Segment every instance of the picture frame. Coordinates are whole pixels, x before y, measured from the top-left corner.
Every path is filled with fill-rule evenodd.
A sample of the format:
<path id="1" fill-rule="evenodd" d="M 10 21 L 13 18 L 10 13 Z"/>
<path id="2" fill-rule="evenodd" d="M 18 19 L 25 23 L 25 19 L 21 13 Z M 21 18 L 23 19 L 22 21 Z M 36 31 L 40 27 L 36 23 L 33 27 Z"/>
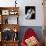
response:
<path id="1" fill-rule="evenodd" d="M 3 17 L 2 21 L 3 19 L 2 23 L 5 24 L 17 24 L 18 22 L 18 16 L 11 15 L 13 16 L 3 16 Z"/>
<path id="2" fill-rule="evenodd" d="M 4 28 L 2 32 L 2 35 L 1 36 L 3 41 L 5 41 L 14 40 L 12 41 L 18 40 L 18 32 L 14 32 L 12 29 L 8 28 Z"/>
<path id="3" fill-rule="evenodd" d="M 9 28 L 5 28 L 4 30 L 3 28 L 2 35 L 1 36 L 3 41 L 7 41 L 12 40 L 12 30 Z"/>
<path id="4" fill-rule="evenodd" d="M 18 12 L 15 10 L 10 10 L 9 13 L 11 15 L 16 15 Z"/>
<path id="5" fill-rule="evenodd" d="M 2 10 L 2 15 L 9 15 L 9 10 Z"/>
<path id="6" fill-rule="evenodd" d="M 35 6 L 25 6 L 25 13 L 26 17 L 24 18 L 31 20 L 36 18 L 36 11 Z"/>

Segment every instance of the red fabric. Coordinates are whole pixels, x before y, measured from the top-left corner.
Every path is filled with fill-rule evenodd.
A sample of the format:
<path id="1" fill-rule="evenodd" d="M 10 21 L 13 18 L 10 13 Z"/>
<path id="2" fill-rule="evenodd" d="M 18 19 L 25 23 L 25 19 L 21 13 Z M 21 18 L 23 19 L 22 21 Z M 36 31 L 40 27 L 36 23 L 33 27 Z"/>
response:
<path id="1" fill-rule="evenodd" d="M 24 46 L 26 46 L 25 39 L 29 39 L 27 38 L 34 36 L 36 37 L 36 33 L 30 28 L 28 29 L 27 30 L 25 33 L 24 37 L 23 37 L 21 45 Z M 38 41 L 38 44 L 34 45 L 37 46 L 41 46 Z"/>

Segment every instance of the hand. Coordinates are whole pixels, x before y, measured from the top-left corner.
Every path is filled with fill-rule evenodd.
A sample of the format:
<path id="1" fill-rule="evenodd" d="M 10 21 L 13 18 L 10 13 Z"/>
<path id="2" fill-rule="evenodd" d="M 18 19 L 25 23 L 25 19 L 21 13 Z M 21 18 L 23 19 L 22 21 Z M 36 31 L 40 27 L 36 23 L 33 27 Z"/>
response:
<path id="1" fill-rule="evenodd" d="M 34 36 L 31 37 L 25 40 L 25 42 L 27 45 L 28 46 L 35 46 L 36 45 L 38 41 L 37 40 Z"/>

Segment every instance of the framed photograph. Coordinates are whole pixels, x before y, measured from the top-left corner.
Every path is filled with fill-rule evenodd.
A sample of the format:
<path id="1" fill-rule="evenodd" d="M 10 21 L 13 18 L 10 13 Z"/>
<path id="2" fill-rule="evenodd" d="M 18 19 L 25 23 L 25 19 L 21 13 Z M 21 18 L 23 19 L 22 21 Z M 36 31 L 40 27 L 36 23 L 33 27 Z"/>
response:
<path id="1" fill-rule="evenodd" d="M 15 40 L 18 40 L 18 32 L 14 32 L 12 29 L 8 28 L 4 28 L 2 32 L 2 35 L 1 36 L 3 41 Z"/>
<path id="2" fill-rule="evenodd" d="M 24 18 L 29 19 L 35 19 L 36 15 L 36 11 L 35 6 L 25 6 L 25 11 L 26 17 Z"/>
<path id="3" fill-rule="evenodd" d="M 9 10 L 2 10 L 2 15 L 9 15 Z"/>
<path id="4" fill-rule="evenodd" d="M 10 10 L 9 14 L 12 15 L 16 15 L 18 12 L 14 10 Z"/>
<path id="5" fill-rule="evenodd" d="M 2 35 L 2 40 L 5 41 L 12 40 L 12 30 L 9 28 L 5 28 L 4 30 L 3 28 Z"/>
<path id="6" fill-rule="evenodd" d="M 3 19 L 2 23 L 5 24 L 17 24 L 18 22 L 18 17 L 13 15 L 11 16 L 3 16 L 3 17 L 2 21 Z"/>

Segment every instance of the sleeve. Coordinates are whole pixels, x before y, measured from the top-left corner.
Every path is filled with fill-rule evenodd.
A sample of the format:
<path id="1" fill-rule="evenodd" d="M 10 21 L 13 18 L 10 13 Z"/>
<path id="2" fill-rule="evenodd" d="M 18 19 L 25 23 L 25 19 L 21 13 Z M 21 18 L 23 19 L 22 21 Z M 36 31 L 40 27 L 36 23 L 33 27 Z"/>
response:
<path id="1" fill-rule="evenodd" d="M 24 40 L 22 40 L 21 45 L 22 46 L 26 46 L 26 43 L 25 45 Z"/>

